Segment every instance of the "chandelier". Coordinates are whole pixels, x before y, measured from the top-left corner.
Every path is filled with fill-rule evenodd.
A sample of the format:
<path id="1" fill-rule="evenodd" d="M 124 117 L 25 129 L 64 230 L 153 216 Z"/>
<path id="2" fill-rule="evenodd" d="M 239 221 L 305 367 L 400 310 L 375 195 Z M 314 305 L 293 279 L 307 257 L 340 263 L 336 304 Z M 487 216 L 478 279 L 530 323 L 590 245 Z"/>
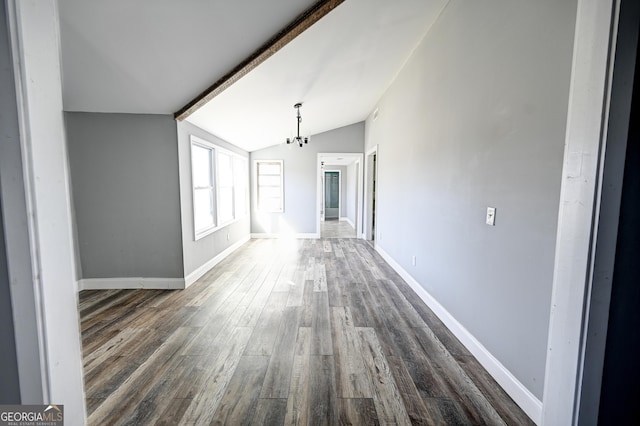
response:
<path id="1" fill-rule="evenodd" d="M 291 138 L 287 138 L 286 141 L 287 144 L 298 144 L 301 148 L 303 144 L 307 144 L 309 139 L 308 137 L 300 137 L 300 123 L 302 122 L 302 118 L 300 112 L 300 108 L 302 105 L 302 103 L 296 103 L 293 107 L 297 109 L 297 136 Z"/>

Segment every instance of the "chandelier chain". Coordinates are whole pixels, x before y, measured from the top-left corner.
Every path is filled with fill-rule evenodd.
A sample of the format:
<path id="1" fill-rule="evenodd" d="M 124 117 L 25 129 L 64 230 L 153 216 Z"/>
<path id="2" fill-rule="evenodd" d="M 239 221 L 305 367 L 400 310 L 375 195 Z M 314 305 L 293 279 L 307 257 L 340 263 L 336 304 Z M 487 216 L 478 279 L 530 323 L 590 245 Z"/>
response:
<path id="1" fill-rule="evenodd" d="M 298 144 L 301 148 L 305 144 L 307 144 L 309 139 L 308 137 L 300 137 L 300 125 L 302 121 L 302 117 L 300 112 L 300 108 L 302 105 L 302 103 L 296 103 L 293 107 L 297 109 L 297 135 L 293 139 L 289 138 L 285 139 L 287 144 Z"/>

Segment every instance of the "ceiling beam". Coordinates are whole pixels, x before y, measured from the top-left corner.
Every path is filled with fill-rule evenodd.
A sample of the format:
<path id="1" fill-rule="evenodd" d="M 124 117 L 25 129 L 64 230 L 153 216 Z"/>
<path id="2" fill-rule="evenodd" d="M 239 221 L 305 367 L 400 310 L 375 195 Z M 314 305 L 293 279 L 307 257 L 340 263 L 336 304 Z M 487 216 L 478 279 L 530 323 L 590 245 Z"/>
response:
<path id="1" fill-rule="evenodd" d="M 176 120 L 181 121 L 185 119 L 209 101 L 232 85 L 245 75 L 254 69 L 319 20 L 343 2 L 345 0 L 320 0 L 297 17 L 283 29 L 230 71 L 197 96 L 182 108 L 173 114 Z"/>

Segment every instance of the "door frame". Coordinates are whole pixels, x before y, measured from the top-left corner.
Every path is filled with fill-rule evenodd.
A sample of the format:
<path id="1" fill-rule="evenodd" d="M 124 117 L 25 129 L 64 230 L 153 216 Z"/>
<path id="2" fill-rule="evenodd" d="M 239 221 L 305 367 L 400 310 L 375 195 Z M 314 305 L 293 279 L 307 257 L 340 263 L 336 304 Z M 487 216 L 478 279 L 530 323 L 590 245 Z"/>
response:
<path id="1" fill-rule="evenodd" d="M 364 175 L 366 176 L 364 190 L 364 204 L 365 208 L 363 214 L 363 218 L 359 232 L 360 237 L 369 241 L 373 240 L 375 246 L 378 239 L 376 235 L 372 235 L 372 229 L 369 229 L 370 221 L 372 217 L 377 217 L 373 203 L 372 194 L 372 183 L 369 179 L 370 171 L 368 158 L 374 155 L 376 156 L 376 166 L 371 174 L 372 181 L 376 182 L 375 191 L 376 189 L 376 194 L 375 198 L 378 198 L 379 190 L 378 179 L 379 159 L 378 144 L 366 151 L 364 158 Z"/>
<path id="2" fill-rule="evenodd" d="M 593 362 L 585 364 L 585 358 L 603 356 L 605 336 L 598 331 L 606 330 L 609 294 L 611 287 L 609 283 L 615 258 L 607 248 L 615 245 L 613 219 L 617 220 L 619 200 L 620 171 L 619 167 L 605 167 L 605 162 L 616 163 L 618 155 L 607 142 L 616 44 L 621 0 L 578 0 L 568 112 L 559 209 L 543 398 L 536 423 L 576 425 L 593 421 L 596 415 L 600 389 L 598 383 L 593 383 L 588 379 L 595 366 Z"/>
<path id="3" fill-rule="evenodd" d="M 362 152 L 358 153 L 347 153 L 325 152 L 317 153 L 316 178 L 316 197 L 317 201 L 316 218 L 316 232 L 317 238 L 321 238 L 321 225 L 322 219 L 321 214 L 323 210 L 323 197 L 324 193 L 323 188 L 323 180 L 324 176 L 323 172 L 322 163 L 325 157 L 334 157 L 353 158 L 354 162 L 359 165 L 357 169 L 357 190 L 356 198 L 357 202 L 356 211 L 356 232 L 357 238 L 364 238 L 359 231 L 363 222 L 364 215 L 363 202 L 364 172 L 363 161 L 364 155 Z"/>

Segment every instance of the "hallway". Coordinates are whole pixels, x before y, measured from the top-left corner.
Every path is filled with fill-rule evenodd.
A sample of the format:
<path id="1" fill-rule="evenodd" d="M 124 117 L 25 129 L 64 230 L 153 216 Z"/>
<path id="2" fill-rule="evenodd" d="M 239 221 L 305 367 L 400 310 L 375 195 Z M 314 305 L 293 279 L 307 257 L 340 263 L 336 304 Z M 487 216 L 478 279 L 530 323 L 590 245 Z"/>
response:
<path id="1" fill-rule="evenodd" d="M 185 291 L 141 290 L 82 291 L 80 295 L 85 379 L 89 424 L 392 424 L 533 424 L 392 269 L 364 241 L 352 239 L 288 240 L 260 239 L 245 244 Z"/>
<path id="2" fill-rule="evenodd" d="M 346 221 L 334 220 L 325 220 L 321 222 L 321 238 L 356 238 L 356 231 L 352 225 Z"/>

